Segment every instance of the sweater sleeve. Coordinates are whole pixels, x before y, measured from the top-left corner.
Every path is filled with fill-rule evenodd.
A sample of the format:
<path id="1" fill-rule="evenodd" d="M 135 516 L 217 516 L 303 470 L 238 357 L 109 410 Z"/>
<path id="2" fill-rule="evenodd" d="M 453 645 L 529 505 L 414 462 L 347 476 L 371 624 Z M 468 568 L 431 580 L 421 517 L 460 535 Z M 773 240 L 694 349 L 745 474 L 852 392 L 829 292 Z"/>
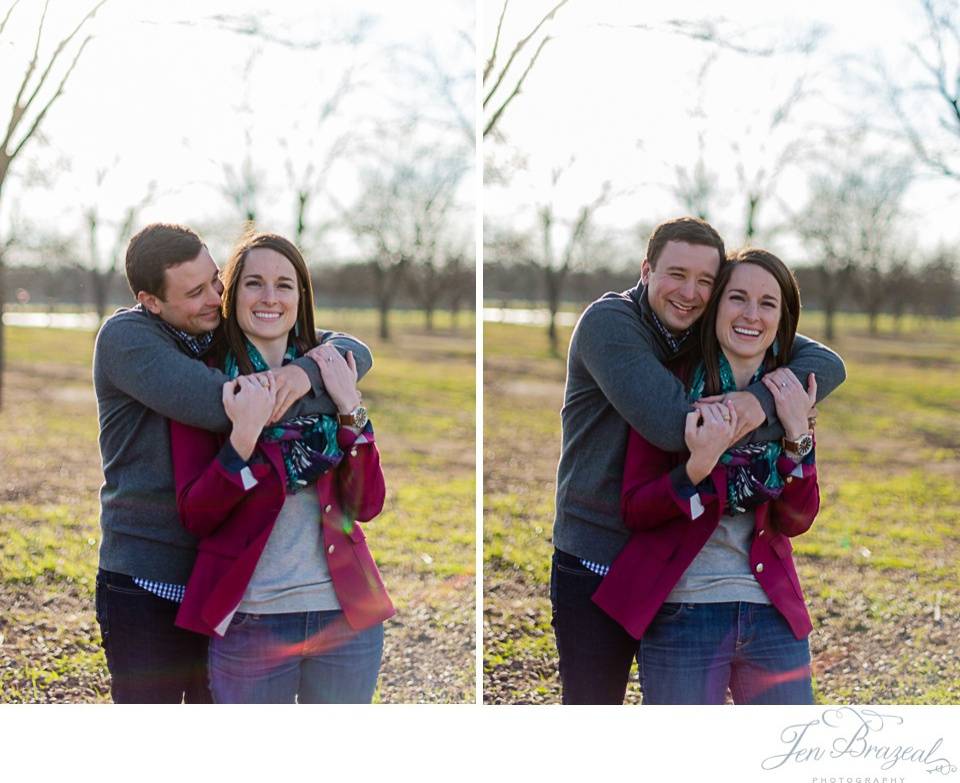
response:
<path id="1" fill-rule="evenodd" d="M 291 362 L 305 371 L 311 383 L 312 393 L 297 401 L 292 407 L 288 416 L 297 416 L 311 414 L 324 414 L 333 415 L 337 413 L 336 405 L 326 392 L 318 365 L 313 359 L 303 356 Z M 344 357 L 349 350 L 353 353 L 357 369 L 358 381 L 363 378 L 372 367 L 373 357 L 367 345 L 351 335 L 327 330 L 319 330 L 317 336 L 320 343 L 331 342 Z"/>
<path id="2" fill-rule="evenodd" d="M 691 408 L 683 385 L 662 363 L 638 315 L 624 308 L 607 305 L 594 306 L 587 310 L 581 318 L 571 345 L 574 361 L 579 361 L 594 380 L 606 398 L 628 424 L 654 446 L 669 451 L 681 451 L 685 448 L 684 435 L 685 417 Z"/>
<path id="3" fill-rule="evenodd" d="M 184 353 L 173 338 L 144 315 L 131 315 L 109 319 L 98 334 L 96 349 L 99 363 L 110 383 L 123 393 L 163 416 L 191 426 L 216 432 L 229 432 L 231 424 L 222 407 L 222 386 L 228 379 L 225 374 Z M 336 413 L 336 406 L 326 393 L 317 364 L 307 356 L 293 362 L 306 372 L 312 384 L 312 392 L 294 404 L 288 415 L 295 416 L 316 413 Z M 319 340 L 332 342 L 341 352 L 353 351 L 360 379 L 372 366 L 372 356 L 366 345 L 350 335 L 326 331 L 318 333 Z"/>
<path id="4" fill-rule="evenodd" d="M 141 404 L 165 417 L 177 420 L 191 426 L 218 432 L 227 432 L 231 424 L 222 407 L 222 387 L 228 376 L 183 353 L 174 339 L 145 316 L 112 317 L 103 325 L 97 339 L 96 349 L 98 362 L 108 380 L 114 387 Z"/>
<path id="5" fill-rule="evenodd" d="M 817 383 L 817 398 L 818 402 L 824 399 L 846 380 L 846 371 L 843 361 L 839 355 L 824 345 L 798 334 L 795 339 L 789 367 L 806 389 L 808 373 L 814 372 Z M 750 438 L 753 442 L 765 440 L 778 440 L 785 434 L 777 416 L 775 403 L 771 393 L 760 380 L 746 388 L 758 399 L 767 416 L 767 423 L 754 431 Z"/>

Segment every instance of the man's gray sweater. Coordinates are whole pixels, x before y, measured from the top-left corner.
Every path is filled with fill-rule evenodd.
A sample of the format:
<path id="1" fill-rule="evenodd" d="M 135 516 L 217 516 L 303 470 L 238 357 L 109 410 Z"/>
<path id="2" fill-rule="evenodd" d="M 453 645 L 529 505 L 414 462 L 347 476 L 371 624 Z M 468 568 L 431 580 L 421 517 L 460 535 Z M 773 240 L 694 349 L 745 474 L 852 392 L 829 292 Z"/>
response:
<path id="1" fill-rule="evenodd" d="M 120 310 L 104 323 L 97 337 L 93 365 L 94 384 L 98 402 L 100 432 L 99 441 L 105 481 L 100 490 L 102 535 L 99 565 L 105 570 L 173 584 L 186 584 L 195 559 L 196 539 L 182 528 L 177 510 L 171 457 L 168 418 L 211 431 L 227 432 L 232 426 L 222 407 L 222 387 L 228 376 L 183 353 L 178 343 L 155 318 L 137 309 Z M 288 415 L 337 412 L 334 403 L 325 392 L 317 364 L 306 356 L 294 362 L 308 373 L 313 390 L 292 407 Z M 330 340 L 342 352 L 353 351 L 360 378 L 373 366 L 368 347 L 348 335 L 325 333 L 320 338 Z"/>
<path id="2" fill-rule="evenodd" d="M 562 448 L 557 477 L 556 513 L 553 531 L 554 547 L 571 555 L 602 564 L 610 564 L 626 542 L 629 534 L 621 519 L 620 502 L 623 466 L 630 427 L 656 446 L 667 451 L 684 451 L 685 415 L 691 410 L 684 386 L 663 364 L 672 353 L 655 325 L 645 288 L 639 286 L 622 293 L 606 293 L 583 312 L 573 332 L 568 352 L 566 389 L 562 412 Z M 815 372 L 819 399 L 823 399 L 845 380 L 846 374 L 841 358 L 829 348 L 797 334 L 789 366 L 805 386 L 808 373 Z M 750 440 L 773 440 L 783 436 L 772 395 L 760 381 L 747 388 L 757 397 L 767 415 L 767 423 L 753 433 Z"/>

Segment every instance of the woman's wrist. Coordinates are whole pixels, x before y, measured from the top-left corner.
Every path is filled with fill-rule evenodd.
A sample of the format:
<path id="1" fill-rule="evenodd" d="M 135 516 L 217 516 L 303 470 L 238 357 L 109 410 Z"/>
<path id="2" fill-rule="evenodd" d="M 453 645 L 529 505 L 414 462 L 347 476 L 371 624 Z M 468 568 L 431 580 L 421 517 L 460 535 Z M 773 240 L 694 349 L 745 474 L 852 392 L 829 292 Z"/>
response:
<path id="1" fill-rule="evenodd" d="M 708 464 L 708 461 L 691 454 L 685 466 L 688 477 L 693 485 L 697 485 L 711 474 L 716 463 L 716 459 Z"/>
<path id="2" fill-rule="evenodd" d="M 229 440 L 234 449 L 242 459 L 247 460 L 251 457 L 255 448 L 259 436 L 259 432 L 254 433 L 249 428 L 235 425 L 231 432 Z"/>
<path id="3" fill-rule="evenodd" d="M 357 407 L 361 405 L 361 398 L 358 396 L 351 398 L 345 401 L 336 401 L 338 413 L 345 415 L 354 411 Z"/>
<path id="4" fill-rule="evenodd" d="M 812 434 L 808 426 L 806 420 L 802 425 L 796 426 L 784 425 L 784 436 L 786 440 L 795 442 L 805 435 Z"/>

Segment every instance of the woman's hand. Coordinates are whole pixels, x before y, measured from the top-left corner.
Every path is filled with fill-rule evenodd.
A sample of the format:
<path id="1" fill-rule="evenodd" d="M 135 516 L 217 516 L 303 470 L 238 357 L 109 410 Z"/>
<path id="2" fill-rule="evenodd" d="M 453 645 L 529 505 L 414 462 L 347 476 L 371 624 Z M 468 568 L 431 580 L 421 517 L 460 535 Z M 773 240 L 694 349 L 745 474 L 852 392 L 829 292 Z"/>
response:
<path id="1" fill-rule="evenodd" d="M 340 414 L 347 414 L 354 410 L 361 403 L 361 396 L 356 387 L 357 381 L 357 371 L 355 362 L 352 352 L 348 351 L 345 359 L 333 345 L 326 343 L 312 349 L 306 354 L 316 361 L 320 369 L 326 391 L 337 407 Z"/>
<path id="2" fill-rule="evenodd" d="M 816 395 L 817 387 L 814 373 L 809 373 L 807 390 L 804 388 L 793 372 L 786 368 L 779 368 L 763 376 L 762 380 L 774 397 L 778 417 L 783 427 L 788 440 L 795 440 L 809 431 L 809 419 L 816 403 Z"/>
<path id="3" fill-rule="evenodd" d="M 693 484 L 697 484 L 710 474 L 721 456 L 736 440 L 738 425 L 736 409 L 733 403 L 729 401 L 724 403 L 711 403 L 701 406 L 687 415 L 685 429 L 685 440 L 690 453 L 686 468 L 688 476 Z"/>
<path id="4" fill-rule="evenodd" d="M 271 371 L 249 376 L 242 376 L 223 384 L 222 397 L 225 412 L 233 424 L 230 441 L 239 456 L 245 460 L 250 459 L 262 429 L 269 421 L 275 405 L 277 384 Z"/>

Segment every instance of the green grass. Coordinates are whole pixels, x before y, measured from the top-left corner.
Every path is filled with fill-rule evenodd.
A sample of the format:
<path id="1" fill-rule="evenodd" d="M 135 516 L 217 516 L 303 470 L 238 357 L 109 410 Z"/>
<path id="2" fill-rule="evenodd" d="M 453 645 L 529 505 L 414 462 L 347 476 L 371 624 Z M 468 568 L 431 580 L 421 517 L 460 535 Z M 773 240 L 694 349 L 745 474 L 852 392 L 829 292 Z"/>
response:
<path id="1" fill-rule="evenodd" d="M 954 640 L 960 628 L 955 596 L 960 590 L 960 343 L 960 323 L 905 318 L 897 334 L 890 319 L 880 319 L 880 336 L 870 336 L 865 317 L 843 314 L 836 320 L 837 338 L 830 343 L 845 359 L 849 380 L 820 406 L 817 455 L 822 507 L 811 531 L 794 541 L 796 559 L 816 629 L 811 637 L 817 698 L 819 702 L 960 703 L 960 661 Z M 499 694 L 513 693 L 518 701 L 556 701 L 559 691 L 549 612 L 548 587 L 556 464 L 559 452 L 565 357 L 550 355 L 544 328 L 484 324 L 485 477 L 484 495 L 485 682 Z M 822 340 L 823 315 L 805 312 L 799 331 Z M 560 329 L 563 355 L 572 330 Z M 534 637 L 526 642 L 516 630 L 522 624 Z M 940 619 L 934 619 L 933 605 L 942 602 Z"/>
<path id="2" fill-rule="evenodd" d="M 0 414 L 0 460 L 4 466 L 0 490 L 0 601 L 14 595 L 18 610 L 0 617 L 0 701 L 93 701 L 107 699 L 105 666 L 93 613 L 93 593 L 100 536 L 97 493 L 102 479 L 97 441 L 98 423 L 90 371 L 94 340 L 91 332 L 8 327 L 4 330 L 8 369 L 4 379 L 4 407 Z M 395 339 L 387 343 L 378 339 L 376 315 L 373 311 L 341 310 L 320 312 L 317 323 L 350 332 L 369 344 L 375 356 L 374 370 L 359 384 L 373 421 L 387 484 L 385 512 L 365 526 L 366 535 L 396 605 L 457 626 L 459 634 L 472 634 L 475 557 L 475 370 L 472 314 L 462 314 L 457 332 L 452 330 L 446 314 L 438 314 L 434 333 L 423 330 L 421 313 L 397 313 L 392 320 Z M 459 700 L 473 701 L 473 654 L 465 648 L 453 664 L 462 672 Z M 423 642 L 402 637 L 392 643 L 404 648 L 412 644 L 416 659 L 428 659 L 432 651 Z M 384 702 L 396 699 L 382 683 L 377 697 Z M 60 624 L 64 612 L 77 620 L 72 624 Z M 56 637 L 56 644 L 38 643 Z"/>

